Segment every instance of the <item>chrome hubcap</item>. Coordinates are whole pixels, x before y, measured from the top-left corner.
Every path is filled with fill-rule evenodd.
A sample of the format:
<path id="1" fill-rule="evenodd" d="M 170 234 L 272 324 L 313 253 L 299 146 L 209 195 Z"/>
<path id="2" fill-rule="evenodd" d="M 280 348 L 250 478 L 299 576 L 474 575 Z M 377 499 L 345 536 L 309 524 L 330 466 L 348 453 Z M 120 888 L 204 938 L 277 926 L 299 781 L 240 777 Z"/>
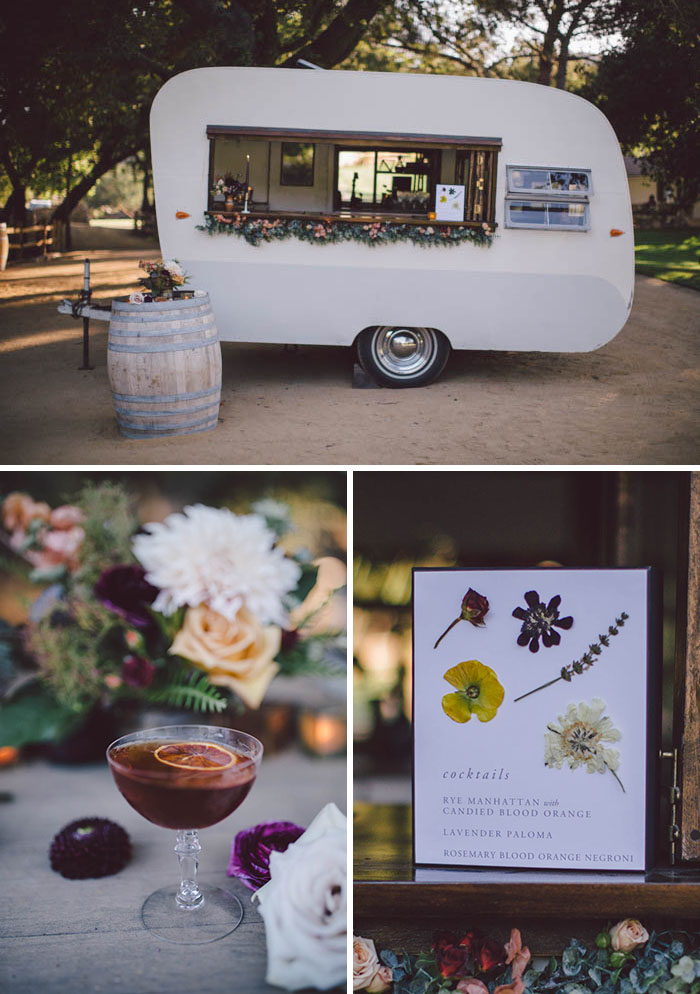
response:
<path id="1" fill-rule="evenodd" d="M 420 372 L 431 362 L 435 349 L 434 333 L 430 329 L 416 328 L 385 327 L 377 329 L 374 340 L 375 350 L 378 362 L 386 372 L 399 376 L 409 376 Z"/>

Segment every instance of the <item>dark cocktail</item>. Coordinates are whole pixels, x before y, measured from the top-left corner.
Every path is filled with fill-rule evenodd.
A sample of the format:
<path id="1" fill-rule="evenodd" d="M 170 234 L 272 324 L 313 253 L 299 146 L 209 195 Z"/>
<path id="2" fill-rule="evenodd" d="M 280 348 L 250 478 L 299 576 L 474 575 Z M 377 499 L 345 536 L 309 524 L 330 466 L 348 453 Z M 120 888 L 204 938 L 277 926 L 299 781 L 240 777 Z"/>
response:
<path id="1" fill-rule="evenodd" d="M 198 861 L 201 850 L 197 830 L 215 824 L 228 816 L 242 803 L 254 783 L 262 755 L 262 745 L 252 736 L 229 729 L 210 726 L 182 725 L 145 730 L 120 738 L 108 748 L 107 757 L 116 785 L 129 804 L 145 818 L 159 826 L 177 830 L 176 853 L 180 861 L 181 882 L 179 887 L 165 888 L 152 894 L 144 903 L 142 917 L 145 925 L 170 941 L 187 942 L 208 942 L 227 934 L 238 925 L 242 917 L 242 907 L 235 896 L 222 889 L 199 884 L 197 880 Z"/>
<path id="2" fill-rule="evenodd" d="M 114 746 L 110 758 L 112 772 L 118 788 L 127 801 L 145 818 L 162 827 L 174 829 L 198 829 L 208 827 L 222 820 L 234 811 L 246 797 L 255 779 L 257 766 L 229 747 L 208 742 L 165 742 L 154 740 Z"/>

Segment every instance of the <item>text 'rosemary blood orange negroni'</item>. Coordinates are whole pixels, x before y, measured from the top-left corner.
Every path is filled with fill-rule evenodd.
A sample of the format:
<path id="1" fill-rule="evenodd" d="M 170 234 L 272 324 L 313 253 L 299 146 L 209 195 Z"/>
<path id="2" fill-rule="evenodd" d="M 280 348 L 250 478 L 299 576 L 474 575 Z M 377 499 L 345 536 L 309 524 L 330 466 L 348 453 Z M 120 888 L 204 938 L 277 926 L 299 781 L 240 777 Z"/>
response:
<path id="1" fill-rule="evenodd" d="M 169 740 L 135 741 L 113 747 L 109 755 L 111 770 L 118 789 L 131 806 L 148 820 L 162 827 L 179 830 L 205 828 L 223 820 L 239 806 L 250 791 L 257 773 L 257 764 L 232 746 L 208 741 L 179 741 Z"/>

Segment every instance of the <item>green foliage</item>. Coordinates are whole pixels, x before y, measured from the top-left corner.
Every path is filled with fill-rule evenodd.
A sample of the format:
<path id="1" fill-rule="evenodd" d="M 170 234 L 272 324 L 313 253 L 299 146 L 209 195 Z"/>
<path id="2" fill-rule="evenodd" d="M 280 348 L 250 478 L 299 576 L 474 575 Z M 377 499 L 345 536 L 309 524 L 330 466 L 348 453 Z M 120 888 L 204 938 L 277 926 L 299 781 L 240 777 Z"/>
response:
<path id="1" fill-rule="evenodd" d="M 637 272 L 700 291 L 700 236 L 691 229 L 646 229 L 635 231 L 635 264 Z"/>
<path id="2" fill-rule="evenodd" d="M 87 196 L 88 204 L 91 209 L 96 209 L 106 206 L 121 208 L 130 211 L 136 211 L 141 207 L 143 194 L 143 181 L 138 172 L 138 165 L 136 160 L 132 159 L 119 164 L 99 179 Z"/>
<path id="3" fill-rule="evenodd" d="M 106 172 L 127 158 L 149 148 L 148 122 L 150 107 L 158 90 L 171 77 L 187 70 L 204 66 L 273 65 L 292 59 L 313 42 L 324 65 L 337 64 L 359 40 L 373 14 L 389 0 L 307 0 L 262 4 L 255 0 L 200 0 L 190 3 L 175 3 L 169 0 L 67 0 L 57 5 L 5 5 L 0 23 L 0 47 L 5 54 L 0 64 L 0 163 L 24 209 L 26 186 L 70 190 L 62 208 L 74 206 Z"/>
<path id="4" fill-rule="evenodd" d="M 277 219 L 273 222 L 257 220 L 242 220 L 240 214 L 227 218 L 222 215 L 207 215 L 203 225 L 198 225 L 197 229 L 212 235 L 221 234 L 233 235 L 244 238 L 249 244 L 257 246 L 264 242 L 285 240 L 291 237 L 317 245 L 333 244 L 348 241 L 358 242 L 371 247 L 406 241 L 423 247 L 438 246 L 453 246 L 467 242 L 486 247 L 492 245 L 493 237 L 489 229 L 460 226 L 440 226 L 438 222 L 427 222 L 425 226 L 397 223 L 329 222 L 309 222 Z"/>
<path id="5" fill-rule="evenodd" d="M 164 683 L 159 686 L 154 686 L 147 691 L 145 696 L 152 702 L 178 708 L 188 709 L 201 713 L 220 713 L 227 708 L 227 700 L 210 683 L 206 674 L 194 671 L 182 661 L 178 663 L 173 663 L 169 669 Z"/>
<path id="6" fill-rule="evenodd" d="M 69 616 L 54 627 L 51 622 L 52 615 L 31 627 L 29 635 L 30 647 L 39 665 L 46 688 L 60 707 L 70 712 L 84 713 L 100 698 L 103 688 L 103 679 L 100 673 L 100 663 L 99 648 L 104 632 L 97 624 L 78 624 Z"/>
<path id="7" fill-rule="evenodd" d="M 288 648 L 280 652 L 276 657 L 281 673 L 288 676 L 298 674 L 327 675 L 336 675 L 344 672 L 346 665 L 346 639 L 344 634 L 321 633 L 314 635 L 307 635 Z"/>
<path id="8" fill-rule="evenodd" d="M 30 744 L 57 741 L 66 737 L 78 728 L 84 717 L 84 712 L 71 709 L 59 704 L 49 690 L 39 681 L 32 681 L 14 694 L 12 698 L 0 703 L 0 746 L 10 745 L 19 747 Z"/>
<path id="9" fill-rule="evenodd" d="M 584 95 L 595 102 L 611 121 L 624 150 L 640 158 L 643 171 L 664 185 L 674 188 L 675 200 L 688 213 L 700 193 L 700 175 L 696 166 L 700 158 L 700 85 L 698 74 L 698 36 L 700 32 L 700 7 L 695 0 L 676 0 L 671 4 L 661 4 L 654 0 L 618 0 L 615 4 L 624 39 L 621 46 L 605 54 L 599 64 L 597 73 L 585 89 Z"/>
<path id="10" fill-rule="evenodd" d="M 82 526 L 85 532 L 85 538 L 80 551 L 80 566 L 74 578 L 75 592 L 89 598 L 102 571 L 111 565 L 133 563 L 134 559 L 131 549 L 132 538 L 138 526 L 127 490 L 121 485 L 108 482 L 97 484 L 89 481 L 76 496 L 75 501 L 85 512 L 85 520 Z"/>

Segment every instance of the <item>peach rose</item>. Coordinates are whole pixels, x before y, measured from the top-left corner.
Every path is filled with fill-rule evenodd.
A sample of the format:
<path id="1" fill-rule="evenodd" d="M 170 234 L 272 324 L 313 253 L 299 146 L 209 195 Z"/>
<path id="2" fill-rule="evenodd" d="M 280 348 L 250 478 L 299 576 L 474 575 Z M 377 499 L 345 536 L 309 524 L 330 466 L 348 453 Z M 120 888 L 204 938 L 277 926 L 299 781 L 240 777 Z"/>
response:
<path id="1" fill-rule="evenodd" d="M 621 921 L 611 928 L 609 932 L 611 940 L 612 950 L 627 953 L 644 944 L 649 940 L 649 934 L 638 920 L 629 918 Z"/>
<path id="2" fill-rule="evenodd" d="M 84 539 L 84 530 L 76 526 L 64 531 L 42 531 L 39 538 L 41 548 L 27 550 L 25 554 L 26 559 L 37 569 L 51 568 L 56 566 L 65 565 L 70 569 L 74 569 L 78 565 L 77 554 Z"/>
<path id="3" fill-rule="evenodd" d="M 18 530 L 25 531 L 28 525 L 34 520 L 38 518 L 44 521 L 48 522 L 50 514 L 50 506 L 44 502 L 35 502 L 26 493 L 12 492 L 4 500 L 2 506 L 2 516 L 4 528 L 11 532 Z"/>
<path id="4" fill-rule="evenodd" d="M 212 684 L 229 687 L 252 709 L 258 708 L 269 685 L 279 668 L 274 660 L 281 647 L 281 629 L 276 626 L 264 626 L 245 608 L 240 609 L 234 622 L 229 620 L 205 605 L 187 610 L 182 628 L 177 634 L 168 652 L 184 657 L 206 672 Z"/>
<path id="5" fill-rule="evenodd" d="M 459 981 L 455 989 L 463 994 L 488 994 L 488 987 L 481 981 L 475 978 L 467 977 Z"/>
<path id="6" fill-rule="evenodd" d="M 353 990 L 369 990 L 369 986 L 373 981 L 380 967 L 375 945 L 372 940 L 359 937 L 353 937 Z"/>
<path id="7" fill-rule="evenodd" d="M 522 946 L 522 940 L 519 930 L 514 928 L 511 931 L 510 939 L 505 945 L 504 949 L 506 954 L 506 964 L 512 964 L 512 979 L 515 980 L 521 978 L 530 959 L 531 955 L 529 948 Z"/>
<path id="8" fill-rule="evenodd" d="M 53 529 L 66 530 L 83 523 L 85 516 L 81 509 L 72 505 L 63 505 L 50 511 L 49 522 Z"/>

